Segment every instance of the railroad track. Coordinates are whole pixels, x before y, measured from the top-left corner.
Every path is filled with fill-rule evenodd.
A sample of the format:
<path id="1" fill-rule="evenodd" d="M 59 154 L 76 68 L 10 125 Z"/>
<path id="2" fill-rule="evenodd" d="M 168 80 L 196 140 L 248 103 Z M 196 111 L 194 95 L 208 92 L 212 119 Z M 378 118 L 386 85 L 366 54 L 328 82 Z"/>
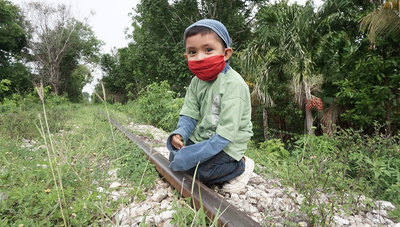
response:
<path id="1" fill-rule="evenodd" d="M 222 197 L 196 179 L 192 190 L 193 178 L 185 173 L 172 171 L 169 167 L 169 161 L 163 156 L 157 152 L 110 117 L 100 111 L 103 115 L 107 117 L 111 123 L 123 133 L 124 133 L 129 140 L 136 143 L 144 152 L 147 157 L 155 166 L 157 171 L 185 198 L 190 197 L 192 198 L 192 206 L 197 210 L 203 208 L 204 211 L 211 220 L 218 220 L 218 226 L 235 227 L 252 227 L 261 226 L 260 224 L 248 216 L 243 212 L 240 211 Z"/>

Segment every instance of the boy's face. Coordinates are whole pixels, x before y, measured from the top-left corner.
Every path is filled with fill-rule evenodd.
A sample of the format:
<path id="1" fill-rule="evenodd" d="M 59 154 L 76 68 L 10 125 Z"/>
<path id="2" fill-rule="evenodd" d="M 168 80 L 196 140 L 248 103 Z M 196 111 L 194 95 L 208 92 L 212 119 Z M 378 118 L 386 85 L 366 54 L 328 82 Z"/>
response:
<path id="1" fill-rule="evenodd" d="M 184 54 L 185 58 L 189 61 L 198 61 L 212 56 L 219 55 L 224 55 L 225 61 L 229 59 L 232 54 L 232 48 L 224 48 L 219 38 L 215 33 L 205 34 L 207 35 L 198 34 L 187 38 L 185 42 L 186 46 L 186 53 Z"/>

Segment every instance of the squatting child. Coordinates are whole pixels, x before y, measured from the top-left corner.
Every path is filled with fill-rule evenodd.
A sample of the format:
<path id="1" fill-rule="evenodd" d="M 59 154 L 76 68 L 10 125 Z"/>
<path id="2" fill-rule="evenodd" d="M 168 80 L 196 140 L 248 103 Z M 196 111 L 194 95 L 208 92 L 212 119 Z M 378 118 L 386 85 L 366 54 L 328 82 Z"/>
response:
<path id="1" fill-rule="evenodd" d="M 187 91 L 176 130 L 167 138 L 167 147 L 170 152 L 170 168 L 175 171 L 183 171 L 193 176 L 198 164 L 196 178 L 205 183 L 222 183 L 222 189 L 227 192 L 238 192 L 244 189 L 254 169 L 254 161 L 244 155 L 248 142 L 253 134 L 251 119 L 251 103 L 249 89 L 242 77 L 229 66 L 229 60 L 232 54 L 231 39 L 225 26 L 218 21 L 210 19 L 202 19 L 189 26 L 184 33 L 185 58 L 188 62 L 188 67 L 195 76 L 192 80 Z"/>

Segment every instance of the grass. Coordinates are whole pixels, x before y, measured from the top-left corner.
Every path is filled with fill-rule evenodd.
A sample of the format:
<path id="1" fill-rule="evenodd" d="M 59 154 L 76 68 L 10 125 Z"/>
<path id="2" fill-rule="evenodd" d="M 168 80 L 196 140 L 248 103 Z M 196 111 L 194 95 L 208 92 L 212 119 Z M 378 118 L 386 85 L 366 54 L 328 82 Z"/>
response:
<path id="1" fill-rule="evenodd" d="M 15 137 L 2 131 L 0 137 L 0 226 L 20 225 L 29 226 L 99 226 L 104 224 L 115 225 L 112 216 L 122 205 L 129 204 L 132 199 L 141 199 L 146 188 L 152 187 L 157 174 L 147 161 L 141 150 L 117 131 L 111 133 L 107 119 L 98 112 L 96 106 L 83 106 L 66 108 L 67 112 L 64 119 L 65 130 L 47 131 L 43 112 L 36 129 L 41 132 L 43 138 L 37 137 L 29 144 L 21 143 L 21 136 Z M 129 197 L 120 199 L 116 201 L 112 200 L 107 192 L 111 183 L 116 180 L 109 175 L 110 170 L 118 173 L 119 183 L 131 185 L 133 189 L 128 192 Z"/>
<path id="2" fill-rule="evenodd" d="M 114 119 L 123 124 L 133 121 L 132 116 L 121 110 L 121 105 L 110 106 L 110 110 L 106 105 L 87 105 L 71 104 L 55 96 L 56 102 L 50 96 L 42 107 L 37 99 L 29 103 L 29 107 L 22 102 L 16 102 L 0 112 L 0 161 L 0 226 L 90 226 L 118 225 L 113 216 L 122 207 L 135 202 L 139 202 L 147 197 L 146 193 L 153 185 L 158 174 L 153 166 L 145 157 L 142 150 L 126 139 L 124 135 L 110 125 L 106 118 L 97 110 L 100 108 Z M 174 222 L 180 225 L 184 223 L 191 225 L 198 223 L 213 223 L 207 217 L 202 209 L 197 211 L 189 206 L 190 198 L 183 199 L 176 195 L 175 201 L 180 201 L 175 207 Z M 110 184 L 115 181 L 127 186 L 123 190 L 128 194 L 114 201 L 108 193 Z M 117 175 L 118 180 L 112 177 L 113 173 Z M 143 136 L 150 136 L 145 132 Z"/>

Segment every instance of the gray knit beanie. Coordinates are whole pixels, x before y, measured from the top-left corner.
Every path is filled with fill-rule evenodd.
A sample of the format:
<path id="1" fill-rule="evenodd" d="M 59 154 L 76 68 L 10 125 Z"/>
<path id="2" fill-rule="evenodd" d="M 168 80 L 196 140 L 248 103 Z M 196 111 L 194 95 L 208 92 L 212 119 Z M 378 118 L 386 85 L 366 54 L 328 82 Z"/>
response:
<path id="1" fill-rule="evenodd" d="M 216 20 L 210 19 L 203 19 L 194 23 L 188 27 L 186 29 L 184 33 L 184 45 L 185 43 L 185 38 L 187 30 L 193 27 L 197 26 L 201 26 L 209 28 L 215 32 L 223 41 L 226 45 L 226 47 L 230 47 L 231 43 L 231 40 L 228 32 L 225 26 L 220 22 Z"/>

